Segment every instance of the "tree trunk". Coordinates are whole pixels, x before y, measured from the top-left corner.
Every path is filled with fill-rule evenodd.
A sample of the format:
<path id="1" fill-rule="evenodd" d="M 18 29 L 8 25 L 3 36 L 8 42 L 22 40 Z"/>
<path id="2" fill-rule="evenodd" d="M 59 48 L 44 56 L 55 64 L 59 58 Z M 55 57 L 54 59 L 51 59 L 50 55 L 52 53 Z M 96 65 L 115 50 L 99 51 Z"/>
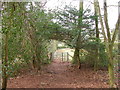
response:
<path id="1" fill-rule="evenodd" d="M 36 59 L 34 54 L 33 53 L 32 60 L 32 68 L 35 69 L 36 67 Z"/>
<path id="2" fill-rule="evenodd" d="M 73 60 L 74 65 L 75 64 L 79 64 L 79 70 L 81 68 L 80 61 L 79 50 L 80 49 L 76 47 L 75 50 Z"/>
<path id="3" fill-rule="evenodd" d="M 97 9 L 98 11 L 97 6 L 96 0 L 94 0 L 94 8 L 96 19 L 95 17 L 95 21 L 96 35 L 96 39 L 97 37 L 96 42 L 99 42 L 99 35 L 98 22 L 98 16 Z M 98 63 L 99 59 L 99 48 L 97 43 L 95 53 L 96 57 L 94 65 L 94 69 L 95 71 L 98 70 L 98 65 L 99 61 Z"/>
<path id="4" fill-rule="evenodd" d="M 40 56 L 38 49 L 38 45 L 39 47 L 38 41 L 35 34 L 35 30 L 32 29 L 28 31 L 29 37 L 31 41 L 32 47 L 34 53 L 33 57 L 35 58 L 33 58 L 34 62 L 34 67 L 38 68 L 36 69 L 39 70 L 41 69 L 41 63 L 42 65 L 41 61 Z"/>
<path id="5" fill-rule="evenodd" d="M 114 65 L 109 62 L 108 67 L 109 75 L 109 79 L 110 87 L 113 88 L 114 86 L 115 81 L 114 80 Z"/>
<path id="6" fill-rule="evenodd" d="M 104 20 L 107 32 L 107 37 L 108 41 L 107 39 L 108 45 L 109 46 L 105 48 L 108 48 L 108 51 L 107 51 L 109 59 L 108 68 L 109 74 L 109 78 L 110 82 L 109 80 L 110 86 L 110 87 L 114 87 L 115 83 L 114 78 L 114 67 L 113 58 L 113 54 L 112 50 L 113 52 L 113 47 L 112 43 L 115 43 L 110 41 L 113 41 L 111 39 L 111 35 L 108 23 L 108 19 L 107 10 L 107 4 L 106 0 L 104 0 Z"/>
<path id="7" fill-rule="evenodd" d="M 7 68 L 8 56 L 8 33 L 7 31 L 5 38 L 5 60 L 3 62 L 3 75 L 2 82 L 3 80 L 2 85 L 2 89 L 6 89 L 7 87 Z"/>
<path id="8" fill-rule="evenodd" d="M 42 63 L 40 58 L 40 54 L 37 52 L 36 52 L 37 64 L 36 62 L 37 66 L 37 70 L 40 70 L 41 68 Z"/>
<path id="9" fill-rule="evenodd" d="M 112 52 L 114 44 L 117 34 L 120 21 L 119 19 L 120 19 L 119 17 L 118 20 L 116 24 L 115 30 L 111 39 L 111 36 L 108 23 L 107 14 L 107 5 L 106 0 L 104 0 L 104 18 L 106 29 L 107 30 L 105 33 L 105 31 L 102 18 L 100 10 L 100 8 L 98 0 L 96 0 L 98 8 L 98 12 L 100 20 L 102 31 L 104 37 L 105 45 L 107 53 L 107 54 L 109 58 L 108 63 L 109 61 L 108 67 L 109 75 L 110 87 L 114 87 L 115 84 L 114 79 L 114 71 L 113 56 L 113 52 Z"/>
<path id="10" fill-rule="evenodd" d="M 79 70 L 81 67 L 80 58 L 80 54 L 79 50 L 81 49 L 79 49 L 81 42 L 81 35 L 82 27 L 81 29 L 82 25 L 82 21 L 83 7 L 83 0 L 80 0 L 79 8 L 79 12 L 78 23 L 78 31 L 79 29 L 78 33 L 78 37 L 77 37 L 75 50 L 73 59 L 75 63 L 79 64 Z"/>
<path id="11" fill-rule="evenodd" d="M 115 84 L 114 77 L 114 68 L 113 55 L 113 51 L 112 53 L 113 50 L 110 44 L 109 47 L 108 57 L 109 57 L 108 69 L 109 73 L 108 71 L 109 75 L 109 79 L 110 87 L 113 88 Z"/>
<path id="12" fill-rule="evenodd" d="M 119 30 L 118 37 L 118 71 L 119 69 L 120 71 L 119 67 L 120 69 L 120 22 L 119 24 L 118 27 L 119 25 L 118 30 Z M 119 17 L 117 18 L 120 18 L 120 0 L 118 4 L 119 8 L 118 6 Z M 118 88 L 120 88 L 120 79 L 118 78 Z M 118 72 L 118 76 L 119 78 L 120 76 L 119 71 Z"/>

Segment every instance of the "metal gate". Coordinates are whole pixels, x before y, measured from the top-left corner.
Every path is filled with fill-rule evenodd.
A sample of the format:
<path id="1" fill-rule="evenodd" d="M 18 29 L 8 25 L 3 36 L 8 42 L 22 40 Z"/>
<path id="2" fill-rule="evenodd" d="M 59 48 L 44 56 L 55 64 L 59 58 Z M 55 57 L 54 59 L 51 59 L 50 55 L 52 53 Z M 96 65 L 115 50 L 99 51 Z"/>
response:
<path id="1" fill-rule="evenodd" d="M 55 60 L 68 61 L 69 61 L 69 56 L 68 52 L 55 52 L 53 55 L 53 59 Z"/>
<path id="2" fill-rule="evenodd" d="M 51 60 L 55 60 L 66 61 L 71 61 L 73 57 L 72 55 L 71 55 L 67 52 L 56 52 L 52 53 L 51 57 L 52 56 Z"/>

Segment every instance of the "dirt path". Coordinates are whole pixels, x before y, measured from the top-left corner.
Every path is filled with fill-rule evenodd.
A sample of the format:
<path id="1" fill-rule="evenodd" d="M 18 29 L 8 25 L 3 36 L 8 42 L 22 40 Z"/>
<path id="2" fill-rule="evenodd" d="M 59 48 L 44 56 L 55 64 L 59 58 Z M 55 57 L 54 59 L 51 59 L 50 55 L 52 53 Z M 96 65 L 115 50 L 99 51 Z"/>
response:
<path id="1" fill-rule="evenodd" d="M 10 80 L 8 82 L 8 88 L 105 88 L 109 87 L 108 85 L 107 72 L 105 71 L 99 71 L 95 72 L 90 68 L 89 68 L 84 65 L 82 66 L 81 70 L 75 68 L 71 66 L 72 65 L 68 62 L 61 62 L 57 60 L 56 60 L 52 62 L 53 63 L 45 67 L 44 68 L 41 73 L 41 75 L 38 71 L 38 73 L 35 73 L 35 71 L 31 71 L 27 72 L 26 73 L 15 78 L 10 78 Z"/>

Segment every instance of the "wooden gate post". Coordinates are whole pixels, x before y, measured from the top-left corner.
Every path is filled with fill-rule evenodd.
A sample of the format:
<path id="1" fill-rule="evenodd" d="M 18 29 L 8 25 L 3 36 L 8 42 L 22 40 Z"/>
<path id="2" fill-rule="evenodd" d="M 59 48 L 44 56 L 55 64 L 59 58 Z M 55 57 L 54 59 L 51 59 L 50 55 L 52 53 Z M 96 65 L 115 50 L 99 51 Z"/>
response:
<path id="1" fill-rule="evenodd" d="M 67 61 L 69 61 L 69 53 L 67 51 Z"/>
<path id="2" fill-rule="evenodd" d="M 62 62 L 63 60 L 63 51 L 62 53 Z"/>

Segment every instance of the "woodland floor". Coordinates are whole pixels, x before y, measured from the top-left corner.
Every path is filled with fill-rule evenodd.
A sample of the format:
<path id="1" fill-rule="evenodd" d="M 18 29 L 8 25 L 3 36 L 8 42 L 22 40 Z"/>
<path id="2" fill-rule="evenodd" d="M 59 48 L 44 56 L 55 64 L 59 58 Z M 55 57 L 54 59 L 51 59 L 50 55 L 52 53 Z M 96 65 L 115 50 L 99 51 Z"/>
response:
<path id="1" fill-rule="evenodd" d="M 58 60 L 54 60 L 50 65 L 46 65 L 42 70 L 41 72 L 37 72 L 34 70 L 23 70 L 21 74 L 21 75 L 18 76 L 13 78 L 10 78 L 8 82 L 8 88 L 107 88 L 109 87 L 108 83 L 108 79 L 107 72 L 106 70 L 93 71 L 93 68 L 91 68 L 86 65 L 82 65 L 82 68 L 80 69 L 74 67 L 76 66 L 72 66 L 70 62 L 62 62 Z"/>

